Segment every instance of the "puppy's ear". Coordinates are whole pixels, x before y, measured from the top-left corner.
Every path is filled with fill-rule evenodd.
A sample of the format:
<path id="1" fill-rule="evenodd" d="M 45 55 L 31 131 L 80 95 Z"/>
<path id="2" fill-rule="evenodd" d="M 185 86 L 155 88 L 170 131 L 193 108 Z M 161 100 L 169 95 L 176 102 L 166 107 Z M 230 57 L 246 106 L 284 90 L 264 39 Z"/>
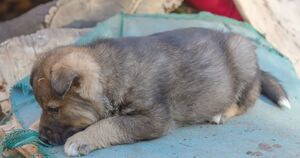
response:
<path id="1" fill-rule="evenodd" d="M 61 68 L 51 72 L 51 86 L 56 94 L 62 98 L 65 96 L 65 95 L 70 89 L 74 81 L 78 79 L 79 77 L 78 73 L 68 68 Z"/>

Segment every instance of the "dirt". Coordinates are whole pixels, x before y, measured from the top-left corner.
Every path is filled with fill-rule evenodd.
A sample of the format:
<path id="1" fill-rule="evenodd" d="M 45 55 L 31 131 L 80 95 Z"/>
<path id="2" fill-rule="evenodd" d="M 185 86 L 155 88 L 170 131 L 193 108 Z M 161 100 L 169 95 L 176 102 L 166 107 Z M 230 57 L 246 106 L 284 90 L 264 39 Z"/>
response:
<path id="1" fill-rule="evenodd" d="M 259 151 L 249 151 L 245 154 L 252 156 L 263 156 L 263 153 Z"/>
<path id="2" fill-rule="evenodd" d="M 272 147 L 275 148 L 281 148 L 283 146 L 279 144 L 273 144 Z"/>
<path id="3" fill-rule="evenodd" d="M 273 151 L 272 145 L 271 147 L 269 144 L 263 143 L 261 143 L 258 145 L 259 149 L 270 152 Z"/>
<path id="4" fill-rule="evenodd" d="M 272 145 L 265 143 L 259 143 L 258 145 L 258 149 L 262 151 L 247 151 L 246 154 L 252 156 L 263 156 L 263 151 L 267 152 L 271 152 L 276 149 L 281 148 L 282 148 L 282 145 L 278 144 L 272 144 Z"/>

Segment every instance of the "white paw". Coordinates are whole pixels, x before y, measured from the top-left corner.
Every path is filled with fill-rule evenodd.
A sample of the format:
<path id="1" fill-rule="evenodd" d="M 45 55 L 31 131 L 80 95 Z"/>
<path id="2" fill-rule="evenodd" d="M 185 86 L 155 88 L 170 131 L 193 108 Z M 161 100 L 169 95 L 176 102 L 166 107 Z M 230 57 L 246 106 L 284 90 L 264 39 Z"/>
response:
<path id="1" fill-rule="evenodd" d="M 288 99 L 286 98 L 280 98 L 278 102 L 278 104 L 279 104 L 281 108 L 286 109 L 291 109 L 291 105 Z"/>
<path id="2" fill-rule="evenodd" d="M 96 146 L 92 144 L 87 142 L 84 138 L 81 132 L 80 132 L 76 134 L 67 139 L 67 140 L 64 146 L 64 150 L 66 155 L 69 156 L 79 156 L 86 155 L 98 148 Z"/>
<path id="3" fill-rule="evenodd" d="M 223 115 L 222 114 L 218 114 L 218 115 L 213 116 L 212 121 L 213 123 L 218 124 L 222 124 L 223 122 Z"/>
<path id="4" fill-rule="evenodd" d="M 79 155 L 78 146 L 77 144 L 72 144 L 72 143 L 68 145 L 66 145 L 64 146 L 65 154 L 69 156 L 75 156 Z"/>

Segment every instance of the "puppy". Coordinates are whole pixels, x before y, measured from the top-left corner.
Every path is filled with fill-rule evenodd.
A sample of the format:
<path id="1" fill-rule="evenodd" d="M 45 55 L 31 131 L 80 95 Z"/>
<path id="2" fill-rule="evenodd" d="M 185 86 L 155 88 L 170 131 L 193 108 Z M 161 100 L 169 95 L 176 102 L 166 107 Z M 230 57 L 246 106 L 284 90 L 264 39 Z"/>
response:
<path id="1" fill-rule="evenodd" d="M 132 143 L 137 141 L 153 139 L 164 135 L 175 126 L 209 122 L 220 124 L 232 117 L 246 112 L 255 102 L 261 93 L 265 95 L 281 107 L 290 108 L 288 97 L 283 89 L 273 76 L 260 70 L 258 66 L 254 46 L 247 38 L 231 33 L 226 33 L 198 28 L 189 28 L 159 33 L 143 37 L 133 37 L 114 39 L 103 39 L 84 46 L 68 46 L 59 48 L 44 54 L 36 61 L 31 74 L 31 83 L 36 98 L 42 109 L 39 131 L 42 139 L 52 144 L 61 144 L 65 143 L 64 148 L 66 155 L 73 156 L 87 154 L 96 149 L 108 147 L 117 144 Z"/>

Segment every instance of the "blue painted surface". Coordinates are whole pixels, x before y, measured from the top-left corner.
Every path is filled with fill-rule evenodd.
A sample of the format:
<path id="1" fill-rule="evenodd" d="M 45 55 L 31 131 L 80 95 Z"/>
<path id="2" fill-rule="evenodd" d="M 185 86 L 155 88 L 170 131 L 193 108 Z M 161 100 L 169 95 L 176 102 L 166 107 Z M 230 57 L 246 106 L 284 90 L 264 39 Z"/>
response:
<path id="1" fill-rule="evenodd" d="M 293 107 L 291 111 L 283 111 L 279 109 L 267 99 L 262 97 L 257 101 L 255 107 L 245 114 L 241 116 L 234 118 L 222 125 L 197 125 L 176 129 L 166 136 L 159 139 L 126 145 L 120 145 L 98 150 L 85 157 L 90 158 L 95 157 L 130 158 L 198 158 L 202 157 L 209 158 L 221 157 L 228 158 L 260 157 L 267 158 L 296 158 L 300 157 L 300 108 L 299 104 L 300 90 L 300 81 L 297 77 L 289 61 L 285 58 L 281 56 L 274 50 L 252 29 L 247 24 L 234 21 L 220 17 L 204 14 L 189 16 L 176 15 L 164 16 L 126 16 L 124 15 L 116 16 L 105 22 L 100 24 L 91 32 L 80 39 L 77 44 L 87 43 L 96 38 L 103 37 L 133 36 L 149 34 L 157 32 L 190 26 L 205 27 L 226 31 L 232 31 L 241 33 L 249 37 L 254 40 L 258 47 L 257 52 L 261 68 L 270 72 L 278 78 L 288 93 Z M 15 113 L 18 119 L 26 129 L 40 114 L 40 110 L 33 97 L 31 92 L 25 93 L 18 88 L 14 88 L 11 94 Z M 64 157 L 62 146 L 52 148 L 51 151 L 56 157 Z M 28 80 L 26 80 L 22 83 L 27 84 Z"/>

